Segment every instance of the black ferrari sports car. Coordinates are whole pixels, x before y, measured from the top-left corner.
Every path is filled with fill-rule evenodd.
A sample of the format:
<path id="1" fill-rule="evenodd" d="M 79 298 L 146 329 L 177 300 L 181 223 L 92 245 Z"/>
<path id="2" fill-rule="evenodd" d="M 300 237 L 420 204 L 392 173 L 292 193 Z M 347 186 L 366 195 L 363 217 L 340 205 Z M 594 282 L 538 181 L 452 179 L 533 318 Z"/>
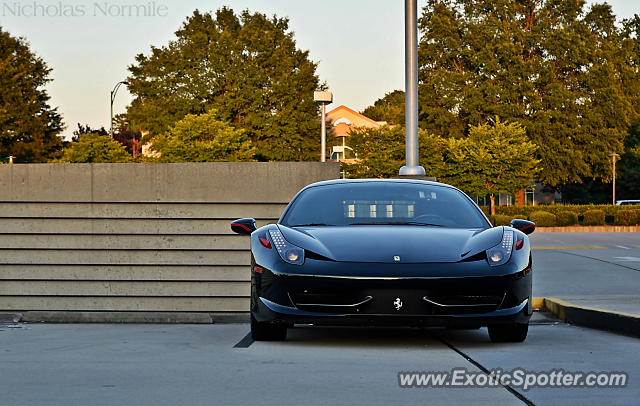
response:
<path id="1" fill-rule="evenodd" d="M 535 230 L 535 224 L 525 220 L 514 220 L 509 227 L 494 227 L 475 203 L 460 190 L 445 184 L 416 180 L 335 180 L 312 184 L 302 189 L 290 202 L 278 222 L 257 229 L 255 220 L 250 218 L 236 220 L 231 225 L 232 231 L 251 236 L 251 330 L 254 340 L 284 340 L 288 329 L 296 324 L 439 326 L 457 328 L 477 328 L 488 325 L 490 340 L 520 342 L 526 339 L 531 313 L 532 265 L 528 235 Z"/>

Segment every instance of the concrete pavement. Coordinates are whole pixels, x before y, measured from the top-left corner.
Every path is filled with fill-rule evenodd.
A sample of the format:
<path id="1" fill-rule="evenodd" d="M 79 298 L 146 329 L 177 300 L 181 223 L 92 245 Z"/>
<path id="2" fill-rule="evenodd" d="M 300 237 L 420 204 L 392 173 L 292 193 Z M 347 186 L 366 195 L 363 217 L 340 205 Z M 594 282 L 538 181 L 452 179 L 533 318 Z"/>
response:
<path id="1" fill-rule="evenodd" d="M 640 233 L 534 233 L 531 237 L 535 275 L 533 289 L 534 297 L 557 297 L 570 301 L 575 301 L 587 306 L 600 307 L 611 310 L 640 314 Z"/>
<path id="2" fill-rule="evenodd" d="M 640 233 L 535 233 L 531 236 L 534 265 L 534 296 L 550 298 L 546 300 L 546 307 L 564 320 L 572 323 L 640 335 Z"/>
<path id="3" fill-rule="evenodd" d="M 584 405 L 615 405 L 634 404 L 640 396 L 640 387 L 633 384 L 640 375 L 640 359 L 636 338 L 577 327 L 539 318 L 531 327 L 528 341 L 520 344 L 494 344 L 489 342 L 486 329 L 468 331 L 448 330 L 330 328 L 299 327 L 292 329 L 286 342 L 249 342 L 247 348 L 233 348 L 248 333 L 249 325 L 89 325 L 22 324 L 0 326 L 0 403 L 13 406 L 28 405 L 239 405 L 250 404 L 273 405 L 297 404 L 314 405 L 391 405 L 413 404 L 562 405 L 569 399 Z M 397 375 L 399 371 L 450 371 L 456 367 L 478 372 L 480 367 L 485 369 L 522 367 L 532 371 L 548 371 L 558 367 L 570 371 L 626 371 L 632 384 L 620 389 L 577 389 L 543 388 L 511 391 L 504 388 L 399 388 Z"/>

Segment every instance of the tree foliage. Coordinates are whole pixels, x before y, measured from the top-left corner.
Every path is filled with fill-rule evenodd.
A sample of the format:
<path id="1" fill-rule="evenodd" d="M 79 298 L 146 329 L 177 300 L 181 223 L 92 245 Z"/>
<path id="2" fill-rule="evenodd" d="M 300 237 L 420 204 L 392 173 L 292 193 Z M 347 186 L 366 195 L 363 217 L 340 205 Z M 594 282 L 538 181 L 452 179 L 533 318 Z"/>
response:
<path id="1" fill-rule="evenodd" d="M 405 121 L 405 92 L 400 90 L 395 90 L 395 91 L 388 93 L 382 98 L 377 100 L 373 105 L 366 108 L 362 113 L 364 115 L 376 121 L 385 121 L 390 125 L 404 125 Z"/>
<path id="2" fill-rule="evenodd" d="M 316 74 L 317 65 L 309 59 L 309 53 L 298 49 L 287 19 L 246 11 L 236 15 L 233 10 L 225 7 L 212 14 L 195 11 L 175 34 L 176 38 L 161 48 L 152 47 L 150 55 L 137 55 L 135 64 L 130 66 L 129 89 L 135 97 L 127 113 L 134 125 L 150 132 L 152 136 L 165 133 L 169 127 L 190 114 L 200 115 L 215 107 L 220 118 L 245 131 L 256 147 L 258 160 L 316 160 L 319 148 L 319 130 L 318 109 L 313 99 L 313 91 L 322 87 Z"/>
<path id="3" fill-rule="evenodd" d="M 542 182 L 553 185 L 569 182 L 580 182 L 582 177 L 611 178 L 608 154 L 614 150 L 621 151 L 627 128 L 638 116 L 637 102 L 640 91 L 637 33 L 638 21 L 627 21 L 622 28 L 617 26 L 611 8 L 608 4 L 595 4 L 587 8 L 584 0 L 503 0 L 490 2 L 475 0 L 429 0 L 420 21 L 422 35 L 420 47 L 420 114 L 421 126 L 440 136 L 461 138 L 469 134 L 468 129 L 496 116 L 505 121 L 517 122 L 526 127 L 530 139 L 539 147 L 538 156 L 541 160 L 539 177 Z"/>
<path id="4" fill-rule="evenodd" d="M 446 139 L 445 156 L 445 171 L 441 178 L 444 182 L 452 184 L 468 193 L 480 195 L 507 193 L 513 194 L 529 185 L 535 176 L 539 162 L 535 157 L 538 147 L 528 139 L 525 129 L 517 123 L 506 123 L 496 120 L 492 125 L 484 124 L 470 128 L 469 137 L 460 139 L 452 138 Z"/>
<path id="5" fill-rule="evenodd" d="M 45 162 L 58 155 L 62 148 L 62 139 L 57 136 L 63 129 L 62 119 L 56 108 L 49 106 L 49 96 L 44 87 L 50 80 L 51 70 L 44 61 L 32 52 L 26 40 L 14 37 L 0 27 L 0 97 L 0 157 L 15 156 L 17 162 Z"/>
<path id="6" fill-rule="evenodd" d="M 618 200 L 627 199 L 640 199 L 640 123 L 635 123 L 629 130 L 629 134 L 625 141 L 625 152 L 618 163 L 617 182 L 617 190 L 616 195 Z"/>
<path id="7" fill-rule="evenodd" d="M 487 195 L 485 194 L 513 193 L 528 186 L 534 178 L 540 161 L 534 157 L 538 147 L 529 140 L 525 129 L 519 123 L 507 123 L 496 119 L 492 125 L 484 124 L 470 128 L 468 137 L 459 139 L 430 135 L 424 130 L 419 131 L 420 157 L 420 164 L 424 166 L 428 175 L 455 186 L 470 194 Z M 352 132 L 349 142 L 360 159 L 357 163 L 345 164 L 345 172 L 348 177 L 358 178 L 377 177 L 383 178 L 396 177 L 399 169 L 405 162 L 404 128 L 397 126 L 386 126 L 378 129 L 363 129 Z"/>
<path id="8" fill-rule="evenodd" d="M 73 142 L 70 147 L 66 148 L 62 157 L 54 162 L 71 163 L 125 163 L 131 161 L 131 157 L 123 145 L 112 139 L 107 135 L 100 134 L 99 132 L 79 134 L 77 142 Z"/>
<path id="9" fill-rule="evenodd" d="M 351 178 L 390 178 L 398 176 L 398 169 L 405 164 L 405 136 L 404 127 L 398 126 L 384 126 L 380 128 L 362 128 L 354 130 L 350 133 L 348 142 L 358 157 L 358 161 L 351 164 L 344 164 L 345 173 Z M 429 135 L 426 131 L 419 130 L 420 162 L 426 169 L 430 176 L 440 176 L 443 172 L 443 148 L 445 143 L 443 139 Z"/>
<path id="10" fill-rule="evenodd" d="M 239 130 L 218 119 L 216 110 L 200 115 L 188 115 L 169 129 L 165 135 L 156 136 L 152 142 L 152 149 L 160 154 L 159 161 L 164 162 L 204 162 L 227 161 L 252 161 L 255 154 L 255 148 L 244 130 Z"/>

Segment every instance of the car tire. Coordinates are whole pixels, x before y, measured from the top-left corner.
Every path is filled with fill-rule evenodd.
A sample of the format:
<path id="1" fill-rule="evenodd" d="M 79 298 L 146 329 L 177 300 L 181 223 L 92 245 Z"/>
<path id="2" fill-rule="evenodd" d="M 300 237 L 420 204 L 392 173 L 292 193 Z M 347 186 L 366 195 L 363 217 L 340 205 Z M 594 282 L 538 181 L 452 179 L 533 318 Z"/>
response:
<path id="1" fill-rule="evenodd" d="M 263 323 L 256 321 L 252 314 L 251 319 L 251 335 L 254 341 L 283 341 L 286 339 L 287 331 L 287 325 L 282 325 L 267 323 Z"/>
<path id="2" fill-rule="evenodd" d="M 516 324 L 499 325 L 489 326 L 488 328 L 489 336 L 492 342 L 522 342 L 526 339 L 528 332 L 528 323 L 526 324 L 514 323 Z"/>

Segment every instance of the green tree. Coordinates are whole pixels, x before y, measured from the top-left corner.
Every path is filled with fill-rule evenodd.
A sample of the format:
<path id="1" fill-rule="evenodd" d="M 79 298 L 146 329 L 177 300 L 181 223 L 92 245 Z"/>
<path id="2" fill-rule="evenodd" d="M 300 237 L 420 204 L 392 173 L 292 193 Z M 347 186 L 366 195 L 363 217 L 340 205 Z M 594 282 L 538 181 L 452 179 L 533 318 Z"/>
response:
<path id="1" fill-rule="evenodd" d="M 398 126 L 384 126 L 380 128 L 357 129 L 351 132 L 348 142 L 358 156 L 358 161 L 351 164 L 344 164 L 345 175 L 350 178 L 388 178 L 397 177 L 399 169 L 405 164 L 405 134 L 404 127 Z M 444 139 L 432 136 L 425 131 L 419 130 L 420 162 L 426 169 L 428 176 L 440 177 L 444 170 L 443 155 Z"/>
<path id="2" fill-rule="evenodd" d="M 215 111 L 211 111 L 201 115 L 188 115 L 169 129 L 165 135 L 156 136 L 152 142 L 152 149 L 160 154 L 159 161 L 164 162 L 204 162 L 227 161 L 252 161 L 255 154 L 255 148 L 244 130 L 238 130 L 227 123 L 219 120 Z"/>
<path id="3" fill-rule="evenodd" d="M 319 148 L 319 130 L 318 109 L 313 99 L 313 91 L 323 87 L 316 73 L 317 64 L 309 60 L 309 53 L 298 49 L 286 18 L 268 17 L 263 14 L 244 11 L 237 16 L 231 9 L 225 7 L 212 14 L 203 14 L 196 10 L 176 33 L 176 38 L 161 48 L 152 47 L 150 55 L 137 55 L 135 64 L 130 66 L 129 89 L 135 97 L 128 111 L 128 115 L 135 127 L 149 131 L 152 136 L 165 133 L 169 127 L 189 114 L 202 114 L 215 107 L 220 118 L 245 131 L 256 147 L 258 160 L 288 160 L 293 161 L 316 160 Z"/>
<path id="4" fill-rule="evenodd" d="M 540 160 L 535 158 L 538 147 L 528 139 L 526 130 L 519 123 L 506 123 L 496 119 L 492 125 L 486 124 L 470 128 L 468 137 L 456 139 L 430 135 L 424 130 L 419 131 L 420 157 L 420 164 L 424 166 L 428 176 L 434 176 L 440 181 L 453 185 L 468 193 L 481 195 L 505 193 L 513 194 L 529 185 L 537 173 Z M 387 178 L 396 177 L 399 169 L 405 162 L 404 128 L 397 126 L 387 126 L 377 129 L 362 129 L 351 132 L 349 142 L 359 158 L 357 162 L 343 165 L 348 178 Z M 492 196 L 492 208 L 495 203 Z"/>
<path id="5" fill-rule="evenodd" d="M 420 114 L 421 126 L 438 135 L 459 138 L 467 136 L 470 126 L 477 126 L 496 116 L 506 121 L 520 123 L 526 128 L 530 139 L 539 146 L 538 155 L 542 162 L 539 177 L 542 182 L 552 185 L 581 181 L 582 177 L 610 178 L 609 152 L 621 149 L 628 126 L 638 115 L 637 101 L 640 88 L 634 25 L 628 21 L 624 27 L 617 27 L 610 5 L 595 4 L 587 8 L 583 0 L 504 0 L 492 2 L 475 0 L 429 0 L 420 21 L 422 34 L 420 48 Z"/>
<path id="6" fill-rule="evenodd" d="M 33 53 L 25 39 L 14 37 L 0 27 L 0 95 L 0 157 L 15 156 L 17 162 L 44 162 L 59 155 L 63 145 L 62 140 L 58 135 L 63 129 L 62 119 L 56 108 L 49 106 L 49 96 L 44 88 L 47 83 L 51 81 L 50 77 L 51 70 L 42 59 Z"/>
<path id="7" fill-rule="evenodd" d="M 377 100 L 373 105 L 366 108 L 362 113 L 364 115 L 376 121 L 385 121 L 390 125 L 404 125 L 405 121 L 405 92 L 400 90 L 395 90 L 395 91 L 388 93 L 382 98 Z"/>
<path id="8" fill-rule="evenodd" d="M 79 135 L 77 142 L 71 143 L 70 147 L 66 148 L 62 157 L 53 162 L 66 163 L 123 163 L 131 161 L 131 157 L 127 152 L 124 146 L 107 136 L 95 132 L 93 133 L 83 133 Z"/>
<path id="9" fill-rule="evenodd" d="M 617 182 L 616 189 L 617 187 L 617 199 L 640 199 L 640 123 L 637 123 L 630 127 L 629 134 L 625 141 L 625 152 L 618 163 Z"/>
<path id="10" fill-rule="evenodd" d="M 529 140 L 525 129 L 519 123 L 506 123 L 496 119 L 493 125 L 485 124 L 469 128 L 469 137 L 460 139 L 450 138 L 446 140 L 445 157 L 445 173 L 442 177 L 442 181 L 453 185 L 470 194 L 484 195 L 491 194 L 491 214 L 495 214 L 495 199 L 494 194 L 505 193 L 515 194 L 517 190 L 522 190 L 531 183 L 538 169 L 539 160 L 534 157 L 538 147 Z"/>

